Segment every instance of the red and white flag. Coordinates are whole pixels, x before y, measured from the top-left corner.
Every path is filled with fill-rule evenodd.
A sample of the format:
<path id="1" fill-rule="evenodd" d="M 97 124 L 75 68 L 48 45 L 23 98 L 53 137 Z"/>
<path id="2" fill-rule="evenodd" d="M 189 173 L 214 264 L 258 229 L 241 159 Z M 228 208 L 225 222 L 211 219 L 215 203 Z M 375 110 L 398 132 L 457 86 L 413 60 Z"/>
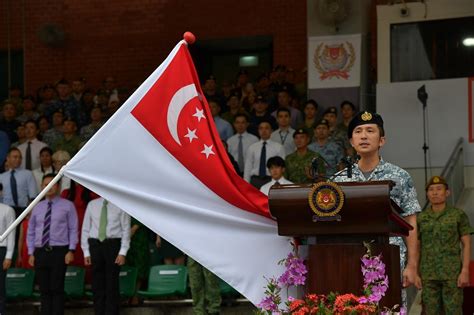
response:
<path id="1" fill-rule="evenodd" d="M 292 251 L 288 238 L 278 236 L 276 224 L 270 217 L 266 197 L 236 174 L 218 135 L 207 102 L 204 97 L 186 42 L 180 41 L 167 58 L 135 92 L 120 109 L 74 157 L 63 169 L 65 175 L 114 203 L 230 284 L 256 305 L 263 297 L 266 278 L 281 275 L 284 269 L 276 263 Z"/>

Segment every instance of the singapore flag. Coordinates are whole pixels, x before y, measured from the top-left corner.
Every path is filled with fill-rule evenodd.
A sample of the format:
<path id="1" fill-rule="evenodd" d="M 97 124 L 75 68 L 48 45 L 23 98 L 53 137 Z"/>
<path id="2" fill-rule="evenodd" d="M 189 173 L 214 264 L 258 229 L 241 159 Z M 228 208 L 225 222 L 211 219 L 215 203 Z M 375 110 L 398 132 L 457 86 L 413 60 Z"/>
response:
<path id="1" fill-rule="evenodd" d="M 230 162 L 215 127 L 209 107 L 203 95 L 195 69 L 185 41 L 180 41 L 166 59 L 134 93 L 117 112 L 63 169 L 65 175 L 97 193 L 117 205 L 227 282 L 256 305 L 264 295 L 265 279 L 282 274 L 284 268 L 276 263 L 292 251 L 288 238 L 278 236 L 276 224 L 269 216 L 267 198 L 237 175 Z"/>

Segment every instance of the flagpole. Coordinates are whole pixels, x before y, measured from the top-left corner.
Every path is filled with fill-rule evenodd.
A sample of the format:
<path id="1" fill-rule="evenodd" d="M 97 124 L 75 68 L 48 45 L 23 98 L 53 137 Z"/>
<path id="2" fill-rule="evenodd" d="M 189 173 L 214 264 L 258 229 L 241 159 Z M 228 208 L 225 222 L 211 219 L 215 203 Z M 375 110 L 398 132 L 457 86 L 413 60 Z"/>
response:
<path id="1" fill-rule="evenodd" d="M 31 211 L 43 198 L 50 189 L 53 186 L 60 180 L 63 175 L 63 173 L 64 165 L 50 182 L 37 196 L 28 206 L 16 219 L 7 229 L 0 237 L 0 242 L 2 242 L 22 221 Z"/>

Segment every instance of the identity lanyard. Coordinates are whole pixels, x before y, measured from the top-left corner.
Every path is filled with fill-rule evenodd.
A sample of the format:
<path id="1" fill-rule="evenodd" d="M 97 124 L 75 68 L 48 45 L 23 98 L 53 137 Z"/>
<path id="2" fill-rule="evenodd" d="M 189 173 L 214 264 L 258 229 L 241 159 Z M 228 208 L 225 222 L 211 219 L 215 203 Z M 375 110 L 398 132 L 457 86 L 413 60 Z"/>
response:
<path id="1" fill-rule="evenodd" d="M 289 131 L 286 131 L 286 132 L 285 136 L 282 136 L 282 132 L 281 130 L 279 131 L 280 139 L 282 144 L 285 144 L 287 138 L 289 133 Z"/>

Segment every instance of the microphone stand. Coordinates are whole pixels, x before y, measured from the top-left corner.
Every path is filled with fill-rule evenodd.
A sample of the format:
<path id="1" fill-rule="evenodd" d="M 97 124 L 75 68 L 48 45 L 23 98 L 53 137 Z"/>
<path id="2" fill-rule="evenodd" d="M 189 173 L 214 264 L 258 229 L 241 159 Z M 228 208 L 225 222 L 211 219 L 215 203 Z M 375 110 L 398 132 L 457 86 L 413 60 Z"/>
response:
<path id="1" fill-rule="evenodd" d="M 344 157 L 340 160 L 344 165 L 345 167 L 346 168 L 336 173 L 329 178 L 329 180 L 333 181 L 335 179 L 339 177 L 343 177 L 352 178 L 353 176 L 353 167 L 354 163 L 358 163 L 357 162 L 360 158 L 359 154 L 354 156 L 348 156 Z"/>
<path id="2" fill-rule="evenodd" d="M 427 144 L 427 139 L 426 141 L 427 136 L 426 125 L 426 111 L 428 95 L 426 92 L 425 84 L 419 88 L 417 92 L 419 101 L 422 103 L 423 107 L 423 144 L 422 148 L 424 153 L 424 166 L 425 182 L 426 184 L 428 179 L 427 160 L 427 152 L 429 148 Z"/>

